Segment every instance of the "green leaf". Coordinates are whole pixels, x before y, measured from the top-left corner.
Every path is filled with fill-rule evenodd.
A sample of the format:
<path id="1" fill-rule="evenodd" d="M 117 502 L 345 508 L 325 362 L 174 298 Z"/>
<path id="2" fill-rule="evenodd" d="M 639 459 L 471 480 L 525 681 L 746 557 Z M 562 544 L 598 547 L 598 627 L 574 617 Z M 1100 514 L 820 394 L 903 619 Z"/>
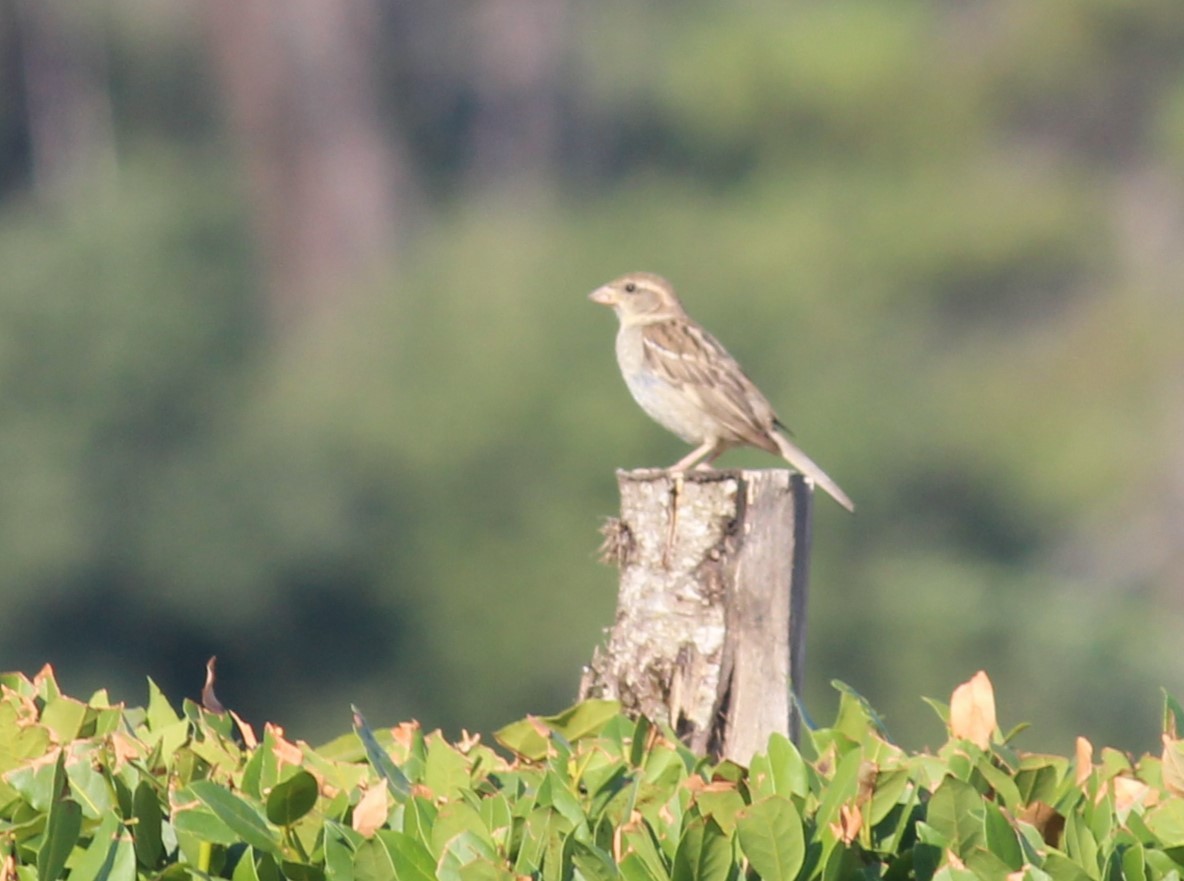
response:
<path id="1" fill-rule="evenodd" d="M 1142 845 L 1136 842 L 1125 849 L 1122 855 L 1122 873 L 1124 881 L 1148 881 L 1146 869 L 1146 862 L 1144 849 Z"/>
<path id="2" fill-rule="evenodd" d="M 261 881 L 256 865 L 254 852 L 253 848 L 247 847 L 240 856 L 235 866 L 231 876 L 232 881 Z"/>
<path id="3" fill-rule="evenodd" d="M 1090 877 L 1081 866 L 1074 861 L 1063 855 L 1055 852 L 1049 852 L 1045 858 L 1041 868 L 1054 881 L 1090 881 Z"/>
<path id="4" fill-rule="evenodd" d="M 825 786 L 815 818 L 816 825 L 822 826 L 836 820 L 841 805 L 855 798 L 858 792 L 858 778 L 862 761 L 862 753 L 860 749 L 852 749 L 840 759 L 831 779 Z"/>
<path id="5" fill-rule="evenodd" d="M 403 823 L 403 832 L 417 839 L 426 846 L 430 846 L 432 830 L 438 811 L 434 804 L 426 799 L 419 796 L 414 796 L 407 803 L 404 810 Z"/>
<path id="6" fill-rule="evenodd" d="M 431 831 L 430 845 L 432 853 L 442 856 L 453 839 L 466 832 L 479 839 L 484 843 L 479 853 L 492 856 L 493 850 L 492 841 L 479 813 L 467 803 L 459 801 L 445 804 L 440 807 Z"/>
<path id="7" fill-rule="evenodd" d="M 353 874 L 355 881 L 396 881 L 396 875 L 392 856 L 386 845 L 376 837 L 362 843 L 358 848 L 355 854 L 353 864 Z"/>
<path id="8" fill-rule="evenodd" d="M 136 876 L 134 846 L 130 834 L 121 825 L 113 812 L 106 815 L 95 832 L 91 843 L 72 866 L 69 876 L 70 881 L 133 881 Z"/>
<path id="9" fill-rule="evenodd" d="M 40 721 L 56 735 L 56 742 L 67 743 L 77 738 L 87 716 L 88 708 L 86 704 L 67 697 L 57 697 L 46 704 L 40 715 Z"/>
<path id="10" fill-rule="evenodd" d="M 240 843 L 240 838 L 232 829 L 210 810 L 204 807 L 188 807 L 173 811 L 172 824 L 177 832 L 190 835 L 201 842 L 228 846 Z"/>
<path id="11" fill-rule="evenodd" d="M 86 817 L 91 820 L 98 820 L 112 811 L 113 802 L 111 786 L 106 777 L 92 766 L 89 760 L 71 762 L 65 769 L 70 781 L 71 794 L 81 806 Z"/>
<path id="12" fill-rule="evenodd" d="M 1147 811 L 1143 818 L 1146 826 L 1156 837 L 1164 849 L 1184 846 L 1184 799 L 1170 799 Z"/>
<path id="13" fill-rule="evenodd" d="M 1163 733 L 1173 740 L 1180 739 L 1184 734 L 1184 707 L 1165 689 L 1161 688 L 1164 701 L 1163 706 Z"/>
<path id="14" fill-rule="evenodd" d="M 1098 877 L 1098 845 L 1085 820 L 1080 813 L 1074 812 L 1067 815 L 1063 838 L 1063 848 L 1067 856 L 1079 864 L 1093 879 Z"/>
<path id="15" fill-rule="evenodd" d="M 1018 871 L 1023 867 L 1024 859 L 1017 832 L 995 803 L 984 803 L 984 818 L 985 842 L 987 850 L 998 858 L 1012 871 Z"/>
<path id="16" fill-rule="evenodd" d="M 453 798 L 471 786 L 467 759 L 449 744 L 437 731 L 426 739 L 426 754 L 422 782 L 438 797 Z"/>
<path id="17" fill-rule="evenodd" d="M 1012 778 L 1004 771 L 992 763 L 989 755 L 983 754 L 975 764 L 975 769 L 995 792 L 1006 807 L 1018 810 L 1024 803 L 1019 789 Z"/>
<path id="18" fill-rule="evenodd" d="M 37 868 L 40 881 L 56 881 L 65 867 L 67 859 L 73 850 L 79 839 L 82 821 L 82 811 L 78 804 L 68 799 L 58 799 L 49 810 L 44 839 L 37 855 Z"/>
<path id="19" fill-rule="evenodd" d="M 393 830 L 380 830 L 376 836 L 389 851 L 398 881 L 435 881 L 435 862 L 430 852 L 420 841 L 408 835 Z"/>
<path id="20" fill-rule="evenodd" d="M 675 854 L 671 876 L 674 881 L 726 881 L 732 869 L 732 843 L 715 821 L 709 818 L 696 818 L 690 822 L 680 840 Z"/>
<path id="21" fill-rule="evenodd" d="M 142 866 L 149 869 L 157 869 L 165 856 L 162 838 L 163 813 L 155 788 L 145 780 L 141 780 L 135 790 L 133 798 L 133 815 L 136 821 L 133 831 L 133 835 L 137 859 Z"/>
<path id="22" fill-rule="evenodd" d="M 364 747 L 368 759 L 375 770 L 386 782 L 392 794 L 399 803 L 405 802 L 411 796 L 411 782 L 377 741 L 357 707 L 352 707 L 354 723 L 354 730 Z"/>
<path id="23" fill-rule="evenodd" d="M 983 798 L 971 785 L 949 776 L 942 782 L 929 801 L 926 816 L 926 823 L 942 836 L 950 849 L 960 857 L 964 857 L 972 847 L 985 843 Z"/>
<path id="24" fill-rule="evenodd" d="M 158 731 L 175 723 L 181 721 L 181 717 L 175 711 L 155 682 L 150 677 L 148 681 L 149 693 L 149 700 L 145 720 L 150 730 Z"/>
<path id="25" fill-rule="evenodd" d="M 5 775 L 8 782 L 13 788 L 31 807 L 40 812 L 47 812 L 53 804 L 63 793 L 67 778 L 65 768 L 65 752 L 60 752 L 53 763 L 31 763 L 9 772 Z"/>
<path id="26" fill-rule="evenodd" d="M 472 863 L 484 860 L 493 861 L 498 857 L 488 839 L 470 830 L 466 829 L 443 843 L 437 865 L 437 872 L 441 879 L 462 877 L 460 873 L 462 869 Z"/>
<path id="27" fill-rule="evenodd" d="M 669 881 L 669 876 L 666 872 L 656 873 L 651 865 L 635 853 L 623 857 L 619 865 L 620 875 L 628 881 Z"/>
<path id="28" fill-rule="evenodd" d="M 921 700 L 931 707 L 946 727 L 949 728 L 949 719 L 950 711 L 949 704 L 927 697 L 922 697 Z"/>
<path id="29" fill-rule="evenodd" d="M 717 792 L 709 791 L 699 792 L 696 796 L 695 803 L 701 816 L 712 816 L 727 836 L 735 833 L 737 815 L 745 808 L 745 801 L 739 792 L 734 789 L 728 789 Z"/>
<path id="30" fill-rule="evenodd" d="M 644 716 L 639 716 L 636 721 L 631 736 L 630 753 L 629 760 L 632 767 L 638 767 L 643 764 L 646 753 L 650 746 L 650 736 L 655 726 Z"/>
<path id="31" fill-rule="evenodd" d="M 319 794 L 319 788 L 316 778 L 306 770 L 300 770 L 290 778 L 276 785 L 267 797 L 266 814 L 268 820 L 280 826 L 289 826 L 310 812 L 315 805 Z"/>
<path id="32" fill-rule="evenodd" d="M 1050 804 L 1055 803 L 1055 794 L 1058 777 L 1058 772 L 1055 766 L 1047 762 L 1041 762 L 1024 768 L 1016 772 L 1014 779 L 1023 804 L 1030 804 L 1035 801 L 1040 801 Z M 1039 761 L 1041 757 L 1032 757 L 1024 761 Z"/>
<path id="33" fill-rule="evenodd" d="M 494 738 L 504 747 L 521 756 L 532 761 L 539 761 L 546 757 L 551 747 L 551 740 L 548 732 L 539 728 L 543 728 L 542 722 L 536 717 L 528 718 L 511 723 L 493 733 Z"/>
<path id="34" fill-rule="evenodd" d="M 609 854 L 597 847 L 572 839 L 570 843 L 571 861 L 587 881 L 615 881 L 620 877 L 620 873 Z"/>
<path id="35" fill-rule="evenodd" d="M 202 780 L 190 784 L 188 790 L 247 844 L 261 851 L 274 854 L 279 852 L 280 842 L 278 832 L 268 824 L 258 809 L 212 781 Z"/>
<path id="36" fill-rule="evenodd" d="M 755 756 L 750 766 L 749 784 L 762 787 L 762 794 L 805 797 L 809 790 L 809 777 L 807 767 L 796 746 L 783 735 L 775 732 L 770 738 L 767 745 L 767 752 Z M 768 783 L 763 782 L 762 778 L 767 778 Z"/>
<path id="37" fill-rule="evenodd" d="M 967 855 L 965 862 L 966 867 L 970 870 L 978 881 L 1006 881 L 1012 870 L 996 855 L 981 847 L 974 847 Z"/>
<path id="38" fill-rule="evenodd" d="M 910 784 L 910 773 L 905 767 L 876 773 L 875 786 L 870 805 L 866 810 L 869 827 L 875 827 L 887 817 L 900 801 L 902 796 Z"/>
<path id="39" fill-rule="evenodd" d="M 325 873 L 321 866 L 307 863 L 291 861 L 281 861 L 280 870 L 284 878 L 290 881 L 325 881 Z M 262 857 L 269 857 L 266 853 Z"/>
<path id="40" fill-rule="evenodd" d="M 356 851 L 366 839 L 349 827 L 338 822 L 329 820 L 324 823 L 324 857 L 327 881 L 355 881 L 353 866 Z"/>
<path id="41" fill-rule="evenodd" d="M 570 742 L 591 735 L 599 733 L 607 723 L 620 715 L 620 703 L 614 700 L 590 699 L 579 703 L 560 714 L 543 718 L 544 722 L 553 730 L 562 735 Z"/>
<path id="42" fill-rule="evenodd" d="M 622 837 L 622 846 L 621 851 L 625 858 L 635 863 L 640 863 L 641 867 L 634 866 L 631 870 L 634 874 L 642 870 L 650 879 L 669 880 L 669 868 L 656 842 L 652 828 L 643 819 L 639 824 L 625 827 Z M 622 874 L 630 875 L 626 872 L 623 861 Z"/>
<path id="43" fill-rule="evenodd" d="M 835 679 L 830 683 L 841 695 L 836 721 L 832 727 L 858 743 L 862 743 L 872 734 L 886 736 L 886 728 L 882 719 L 867 700 L 853 688 L 840 680 Z"/>
<path id="44" fill-rule="evenodd" d="M 753 804 L 740 812 L 737 818 L 737 834 L 741 849 L 764 881 L 793 881 L 804 860 L 805 846 L 801 817 L 792 802 L 780 796 L 774 796 Z"/>

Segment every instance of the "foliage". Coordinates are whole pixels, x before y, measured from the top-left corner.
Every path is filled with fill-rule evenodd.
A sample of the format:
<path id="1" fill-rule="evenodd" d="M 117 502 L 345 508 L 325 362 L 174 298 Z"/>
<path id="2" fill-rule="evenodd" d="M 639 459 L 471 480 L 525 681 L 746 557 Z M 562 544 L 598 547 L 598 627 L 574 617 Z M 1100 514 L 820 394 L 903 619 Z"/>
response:
<path id="1" fill-rule="evenodd" d="M 261 739 L 235 714 L 212 713 L 187 700 L 179 716 L 153 684 L 145 710 L 112 705 L 102 691 L 86 703 L 64 696 L 48 668 L 32 680 L 13 673 L 0 678 L 0 857 L 6 878 L 24 881 L 110 881 L 223 877 L 239 881 L 402 881 L 535 878 L 559 881 L 727 881 L 744 877 L 809 881 L 885 878 L 948 881 L 1174 879 L 1184 866 L 1184 709 L 1166 697 L 1162 755 L 1135 760 L 1105 749 L 1096 763 L 1085 740 L 1072 758 L 1016 752 L 995 725 L 993 693 L 983 673 L 955 691 L 950 706 L 935 704 L 952 736 L 937 753 L 909 754 L 893 744 L 863 699 L 844 686 L 835 726 L 808 733 L 809 760 L 779 734 L 745 767 L 695 756 L 658 725 L 621 716 L 613 701 L 588 701 L 552 718 L 529 717 L 496 734 L 508 757 L 468 736 L 455 745 L 411 722 L 374 732 L 355 711 L 355 730 L 316 750 L 268 724 Z"/>
<path id="2" fill-rule="evenodd" d="M 483 4 L 389 4 L 365 34 L 392 69 L 381 100 L 384 128 L 407 137 L 413 175 L 435 196 L 407 207 L 414 236 L 366 290 L 327 284 L 318 320 L 300 328 L 270 322 L 256 269 L 277 256 L 254 240 L 261 215 L 284 213 L 258 203 L 219 101 L 202 2 L 83 4 L 95 22 L 96 78 L 110 71 L 112 175 L 48 204 L 33 198 L 16 12 L 1 14 L 0 191 L 0 586 L 0 667 L 33 669 L 51 658 L 72 688 L 133 696 L 144 671 L 180 695 L 188 671 L 212 652 L 235 674 L 236 705 L 314 739 L 333 732 L 332 716 L 306 696 L 343 691 L 376 715 L 488 730 L 529 708 L 563 707 L 613 608 L 614 576 L 594 563 L 597 520 L 616 508 L 612 468 L 673 463 L 685 450 L 633 408 L 611 363 L 612 322 L 582 297 L 605 278 L 639 267 L 669 274 L 693 312 L 737 354 L 808 449 L 860 503 L 856 518 L 817 506 L 805 700 L 821 714 L 832 708 L 831 676 L 860 682 L 908 746 L 926 743 L 914 692 L 939 693 L 949 670 L 993 669 L 1044 749 L 1079 731 L 1140 751 L 1154 739 L 1152 681 L 1184 689 L 1178 529 L 1180 354 L 1184 347 L 1179 183 L 1184 165 L 1184 20 L 1177 0 L 926 3 L 910 0 L 657 4 L 609 3 L 543 4 L 571 17 L 546 38 L 569 66 L 545 84 L 558 101 L 558 156 L 484 191 L 464 166 L 479 92 L 470 81 Z M 733 453 L 720 464 L 771 467 L 767 455 Z M 530 54 L 500 51 L 529 70 Z M 319 7 L 286 8 L 285 22 Z"/>

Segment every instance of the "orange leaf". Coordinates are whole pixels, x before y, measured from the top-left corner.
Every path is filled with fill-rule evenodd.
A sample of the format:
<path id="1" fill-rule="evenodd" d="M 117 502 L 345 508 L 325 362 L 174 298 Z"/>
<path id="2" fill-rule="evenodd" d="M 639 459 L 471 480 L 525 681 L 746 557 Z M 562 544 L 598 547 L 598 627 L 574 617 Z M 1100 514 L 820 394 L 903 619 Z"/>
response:
<path id="1" fill-rule="evenodd" d="M 992 735 L 996 727 L 995 703 L 992 685 L 986 673 L 980 670 L 968 681 L 958 686 L 954 691 L 951 699 L 949 716 L 951 733 L 954 737 L 968 740 L 985 750 L 989 748 Z"/>
<path id="2" fill-rule="evenodd" d="M 393 742 L 406 750 L 411 748 L 414 744 L 416 734 L 419 730 L 420 726 L 417 720 L 413 720 L 400 723 L 391 730 Z"/>
<path id="3" fill-rule="evenodd" d="M 851 844 L 857 836 L 862 825 L 862 814 L 860 808 L 854 805 L 842 804 L 839 810 L 839 821 L 830 823 L 829 826 L 832 831 L 844 844 Z"/>
<path id="4" fill-rule="evenodd" d="M 284 763 L 297 766 L 301 766 L 303 762 L 303 754 L 300 748 L 296 744 L 286 740 L 283 736 L 283 728 L 266 722 L 265 731 L 271 734 L 273 741 L 273 752 L 277 759 L 281 768 Z"/>
<path id="5" fill-rule="evenodd" d="M 378 785 L 366 791 L 354 810 L 352 818 L 352 826 L 355 831 L 367 838 L 372 837 L 375 832 L 384 825 L 389 815 L 390 805 L 390 798 L 386 785 Z"/>
<path id="6" fill-rule="evenodd" d="M 1173 794 L 1179 796 L 1184 794 L 1184 750 L 1184 741 L 1174 740 L 1165 733 L 1162 737 L 1163 746 L 1161 770 L 1164 787 Z"/>
<path id="7" fill-rule="evenodd" d="M 236 724 L 243 738 L 244 744 L 247 749 L 254 749 L 258 744 L 258 739 L 251 725 L 244 720 L 235 712 L 232 709 L 229 713 Z"/>
<path id="8" fill-rule="evenodd" d="M 1039 831 L 1045 843 L 1055 847 L 1058 843 L 1065 824 L 1065 818 L 1049 805 L 1039 801 L 1034 801 L 1023 808 L 1016 818 L 1029 823 Z"/>
<path id="9" fill-rule="evenodd" d="M 1148 808 L 1158 802 L 1158 794 L 1145 783 L 1132 777 L 1118 776 L 1111 780 L 1115 799 L 1115 810 L 1120 813 L 1127 811 L 1137 805 Z"/>
<path id="10" fill-rule="evenodd" d="M 1076 785 L 1081 786 L 1088 779 L 1093 769 L 1092 763 L 1093 747 L 1089 740 L 1079 735 L 1076 739 Z"/>

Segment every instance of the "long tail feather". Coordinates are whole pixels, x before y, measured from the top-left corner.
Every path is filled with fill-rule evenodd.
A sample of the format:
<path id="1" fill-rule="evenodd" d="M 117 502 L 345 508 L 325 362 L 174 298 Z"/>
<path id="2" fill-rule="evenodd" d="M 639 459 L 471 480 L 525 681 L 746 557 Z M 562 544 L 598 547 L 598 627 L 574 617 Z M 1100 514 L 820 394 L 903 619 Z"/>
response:
<path id="1" fill-rule="evenodd" d="M 855 508 L 854 504 L 841 488 L 814 462 L 798 447 L 777 431 L 770 433 L 784 458 L 796 469 L 819 486 L 836 501 L 850 512 L 854 512 Z"/>

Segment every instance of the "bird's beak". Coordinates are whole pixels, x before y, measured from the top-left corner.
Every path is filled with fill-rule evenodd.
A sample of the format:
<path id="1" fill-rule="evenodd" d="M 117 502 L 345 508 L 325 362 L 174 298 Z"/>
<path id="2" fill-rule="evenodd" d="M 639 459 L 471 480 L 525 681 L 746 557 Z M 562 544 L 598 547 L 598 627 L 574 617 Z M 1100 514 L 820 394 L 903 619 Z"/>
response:
<path id="1" fill-rule="evenodd" d="M 616 295 L 612 288 L 608 285 L 604 285 L 589 294 L 589 298 L 592 302 L 611 307 L 616 306 Z"/>

